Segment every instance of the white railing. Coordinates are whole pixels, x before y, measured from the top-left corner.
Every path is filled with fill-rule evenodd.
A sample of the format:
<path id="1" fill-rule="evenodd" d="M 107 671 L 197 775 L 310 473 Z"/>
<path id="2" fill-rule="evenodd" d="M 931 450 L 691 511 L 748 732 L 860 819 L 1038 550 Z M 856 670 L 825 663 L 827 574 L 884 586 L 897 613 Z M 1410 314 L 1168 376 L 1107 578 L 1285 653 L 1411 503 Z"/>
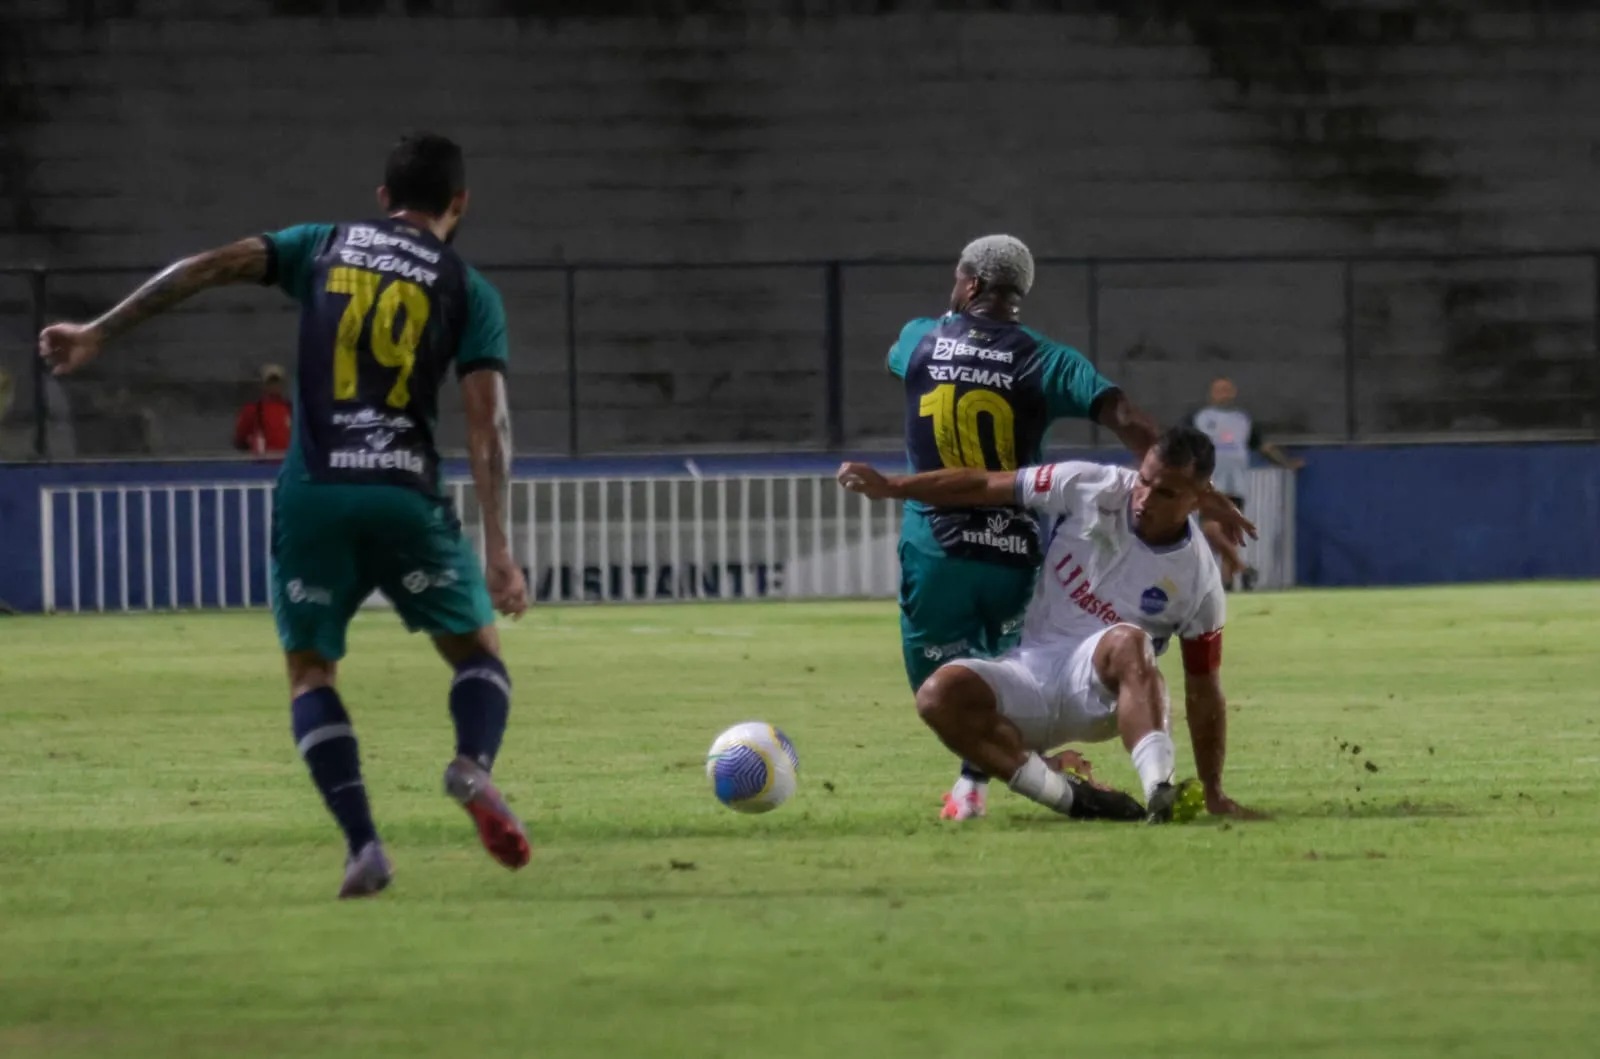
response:
<path id="1" fill-rule="evenodd" d="M 88 611 L 178 609 L 260 606 L 268 603 L 267 575 L 271 537 L 271 483 L 213 482 L 180 484 L 49 487 L 41 488 L 41 561 L 44 610 Z"/>
<path id="2" fill-rule="evenodd" d="M 897 540 L 901 505 L 844 493 L 827 474 L 630 478 L 561 478 L 517 480 L 512 487 L 513 546 L 538 601 L 634 602 L 655 600 L 850 597 L 893 598 L 898 588 Z M 224 482 L 41 488 L 41 551 L 44 607 L 48 611 L 120 611 L 259 607 L 270 603 L 271 482 Z M 1284 472 L 1262 470 L 1253 473 L 1246 505 L 1263 532 L 1248 554 L 1266 589 L 1293 584 L 1293 484 Z M 471 482 L 453 480 L 447 490 L 481 552 L 482 538 Z"/>
<path id="3" fill-rule="evenodd" d="M 779 597 L 893 597 L 899 581 L 896 548 L 900 505 L 873 501 L 841 491 L 830 476 L 811 475 L 733 476 L 522 480 L 514 483 L 512 498 L 513 546 L 538 599 L 605 601 Z M 450 484 L 451 499 L 482 550 L 482 535 L 475 494 L 469 481 Z"/>

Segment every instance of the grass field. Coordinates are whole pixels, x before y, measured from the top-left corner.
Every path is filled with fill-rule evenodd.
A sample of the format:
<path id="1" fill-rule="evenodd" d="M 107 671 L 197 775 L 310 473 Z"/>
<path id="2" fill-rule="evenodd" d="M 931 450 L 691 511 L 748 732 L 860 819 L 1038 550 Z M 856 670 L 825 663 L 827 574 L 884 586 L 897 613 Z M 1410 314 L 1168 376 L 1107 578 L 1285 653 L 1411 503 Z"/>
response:
<path id="1" fill-rule="evenodd" d="M 1175 828 L 1071 824 L 998 790 L 988 820 L 958 827 L 933 819 L 953 763 L 916 720 L 900 674 L 893 607 L 873 604 L 715 605 L 540 610 L 504 632 L 518 699 L 498 775 L 536 832 L 535 864 L 516 875 L 491 864 L 437 784 L 451 744 L 442 665 L 382 613 L 358 620 L 342 685 L 362 738 L 372 798 L 398 872 L 394 888 L 373 902 L 334 902 L 343 848 L 293 753 L 270 620 L 263 615 L 0 619 L 0 1054 L 10 1059 L 80 1056 L 821 1057 L 1162 1056 L 1594 1056 L 1600 1044 L 1600 589 L 1579 585 L 1280 595 L 1235 599 L 1224 675 L 1233 700 L 1230 793 L 1276 815 L 1264 824 Z M 722 725 L 751 717 L 784 726 L 802 755 L 801 792 L 777 814 L 741 818 L 713 802 L 702 774 L 703 750 Z M 1132 786 L 1126 755 L 1112 745 L 1090 754 L 1103 777 Z"/>

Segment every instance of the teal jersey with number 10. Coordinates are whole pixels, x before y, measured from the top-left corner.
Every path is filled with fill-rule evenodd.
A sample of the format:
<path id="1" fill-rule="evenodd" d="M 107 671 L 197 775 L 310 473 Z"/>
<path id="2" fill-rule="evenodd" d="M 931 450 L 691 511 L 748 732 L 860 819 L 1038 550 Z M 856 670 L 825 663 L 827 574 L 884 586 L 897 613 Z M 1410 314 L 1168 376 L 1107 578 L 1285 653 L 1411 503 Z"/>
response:
<path id="1" fill-rule="evenodd" d="M 1003 471 L 1039 463 L 1048 426 L 1058 418 L 1090 418 L 1097 404 L 1113 387 L 1080 353 L 1023 326 L 953 312 L 941 318 L 913 320 L 905 326 L 889 354 L 889 371 L 905 380 L 905 439 L 910 467 L 918 472 L 958 466 Z M 914 503 L 908 505 L 904 537 L 925 548 L 931 543 L 941 554 L 1014 566 L 1037 566 L 1039 550 L 1031 518 L 1013 509 L 938 512 Z"/>

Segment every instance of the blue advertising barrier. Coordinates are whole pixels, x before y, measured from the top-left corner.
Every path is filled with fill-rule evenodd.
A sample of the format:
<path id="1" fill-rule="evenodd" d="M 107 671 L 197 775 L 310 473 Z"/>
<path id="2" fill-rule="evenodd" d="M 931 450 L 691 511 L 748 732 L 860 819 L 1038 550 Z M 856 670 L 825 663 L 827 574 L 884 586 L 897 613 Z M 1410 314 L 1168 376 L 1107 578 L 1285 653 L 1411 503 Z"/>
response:
<path id="1" fill-rule="evenodd" d="M 1310 586 L 1370 586 L 1507 580 L 1600 578 L 1600 444 L 1473 445 L 1310 450 L 1297 482 L 1297 583 Z"/>

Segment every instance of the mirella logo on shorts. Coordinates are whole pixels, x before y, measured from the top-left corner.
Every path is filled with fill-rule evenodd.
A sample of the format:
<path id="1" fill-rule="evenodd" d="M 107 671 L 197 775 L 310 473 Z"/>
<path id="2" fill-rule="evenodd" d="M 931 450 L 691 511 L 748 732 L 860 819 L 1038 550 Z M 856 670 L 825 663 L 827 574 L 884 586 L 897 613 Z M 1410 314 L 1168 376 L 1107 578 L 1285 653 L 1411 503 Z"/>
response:
<path id="1" fill-rule="evenodd" d="M 332 598 L 331 592 L 324 588 L 306 585 L 301 579 L 294 579 L 289 581 L 285 587 L 288 598 L 292 603 L 309 603 L 314 605 L 331 606 Z"/>
<path id="2" fill-rule="evenodd" d="M 923 652 L 924 657 L 931 661 L 938 661 L 948 658 L 956 657 L 967 653 L 970 645 L 968 641 L 962 639 L 949 644 L 924 647 Z"/>
<path id="3" fill-rule="evenodd" d="M 419 594 L 432 587 L 446 587 L 456 583 L 459 578 L 454 570 L 446 570 L 434 573 L 423 570 L 415 570 L 405 575 L 401 580 L 402 586 L 411 594 Z"/>

